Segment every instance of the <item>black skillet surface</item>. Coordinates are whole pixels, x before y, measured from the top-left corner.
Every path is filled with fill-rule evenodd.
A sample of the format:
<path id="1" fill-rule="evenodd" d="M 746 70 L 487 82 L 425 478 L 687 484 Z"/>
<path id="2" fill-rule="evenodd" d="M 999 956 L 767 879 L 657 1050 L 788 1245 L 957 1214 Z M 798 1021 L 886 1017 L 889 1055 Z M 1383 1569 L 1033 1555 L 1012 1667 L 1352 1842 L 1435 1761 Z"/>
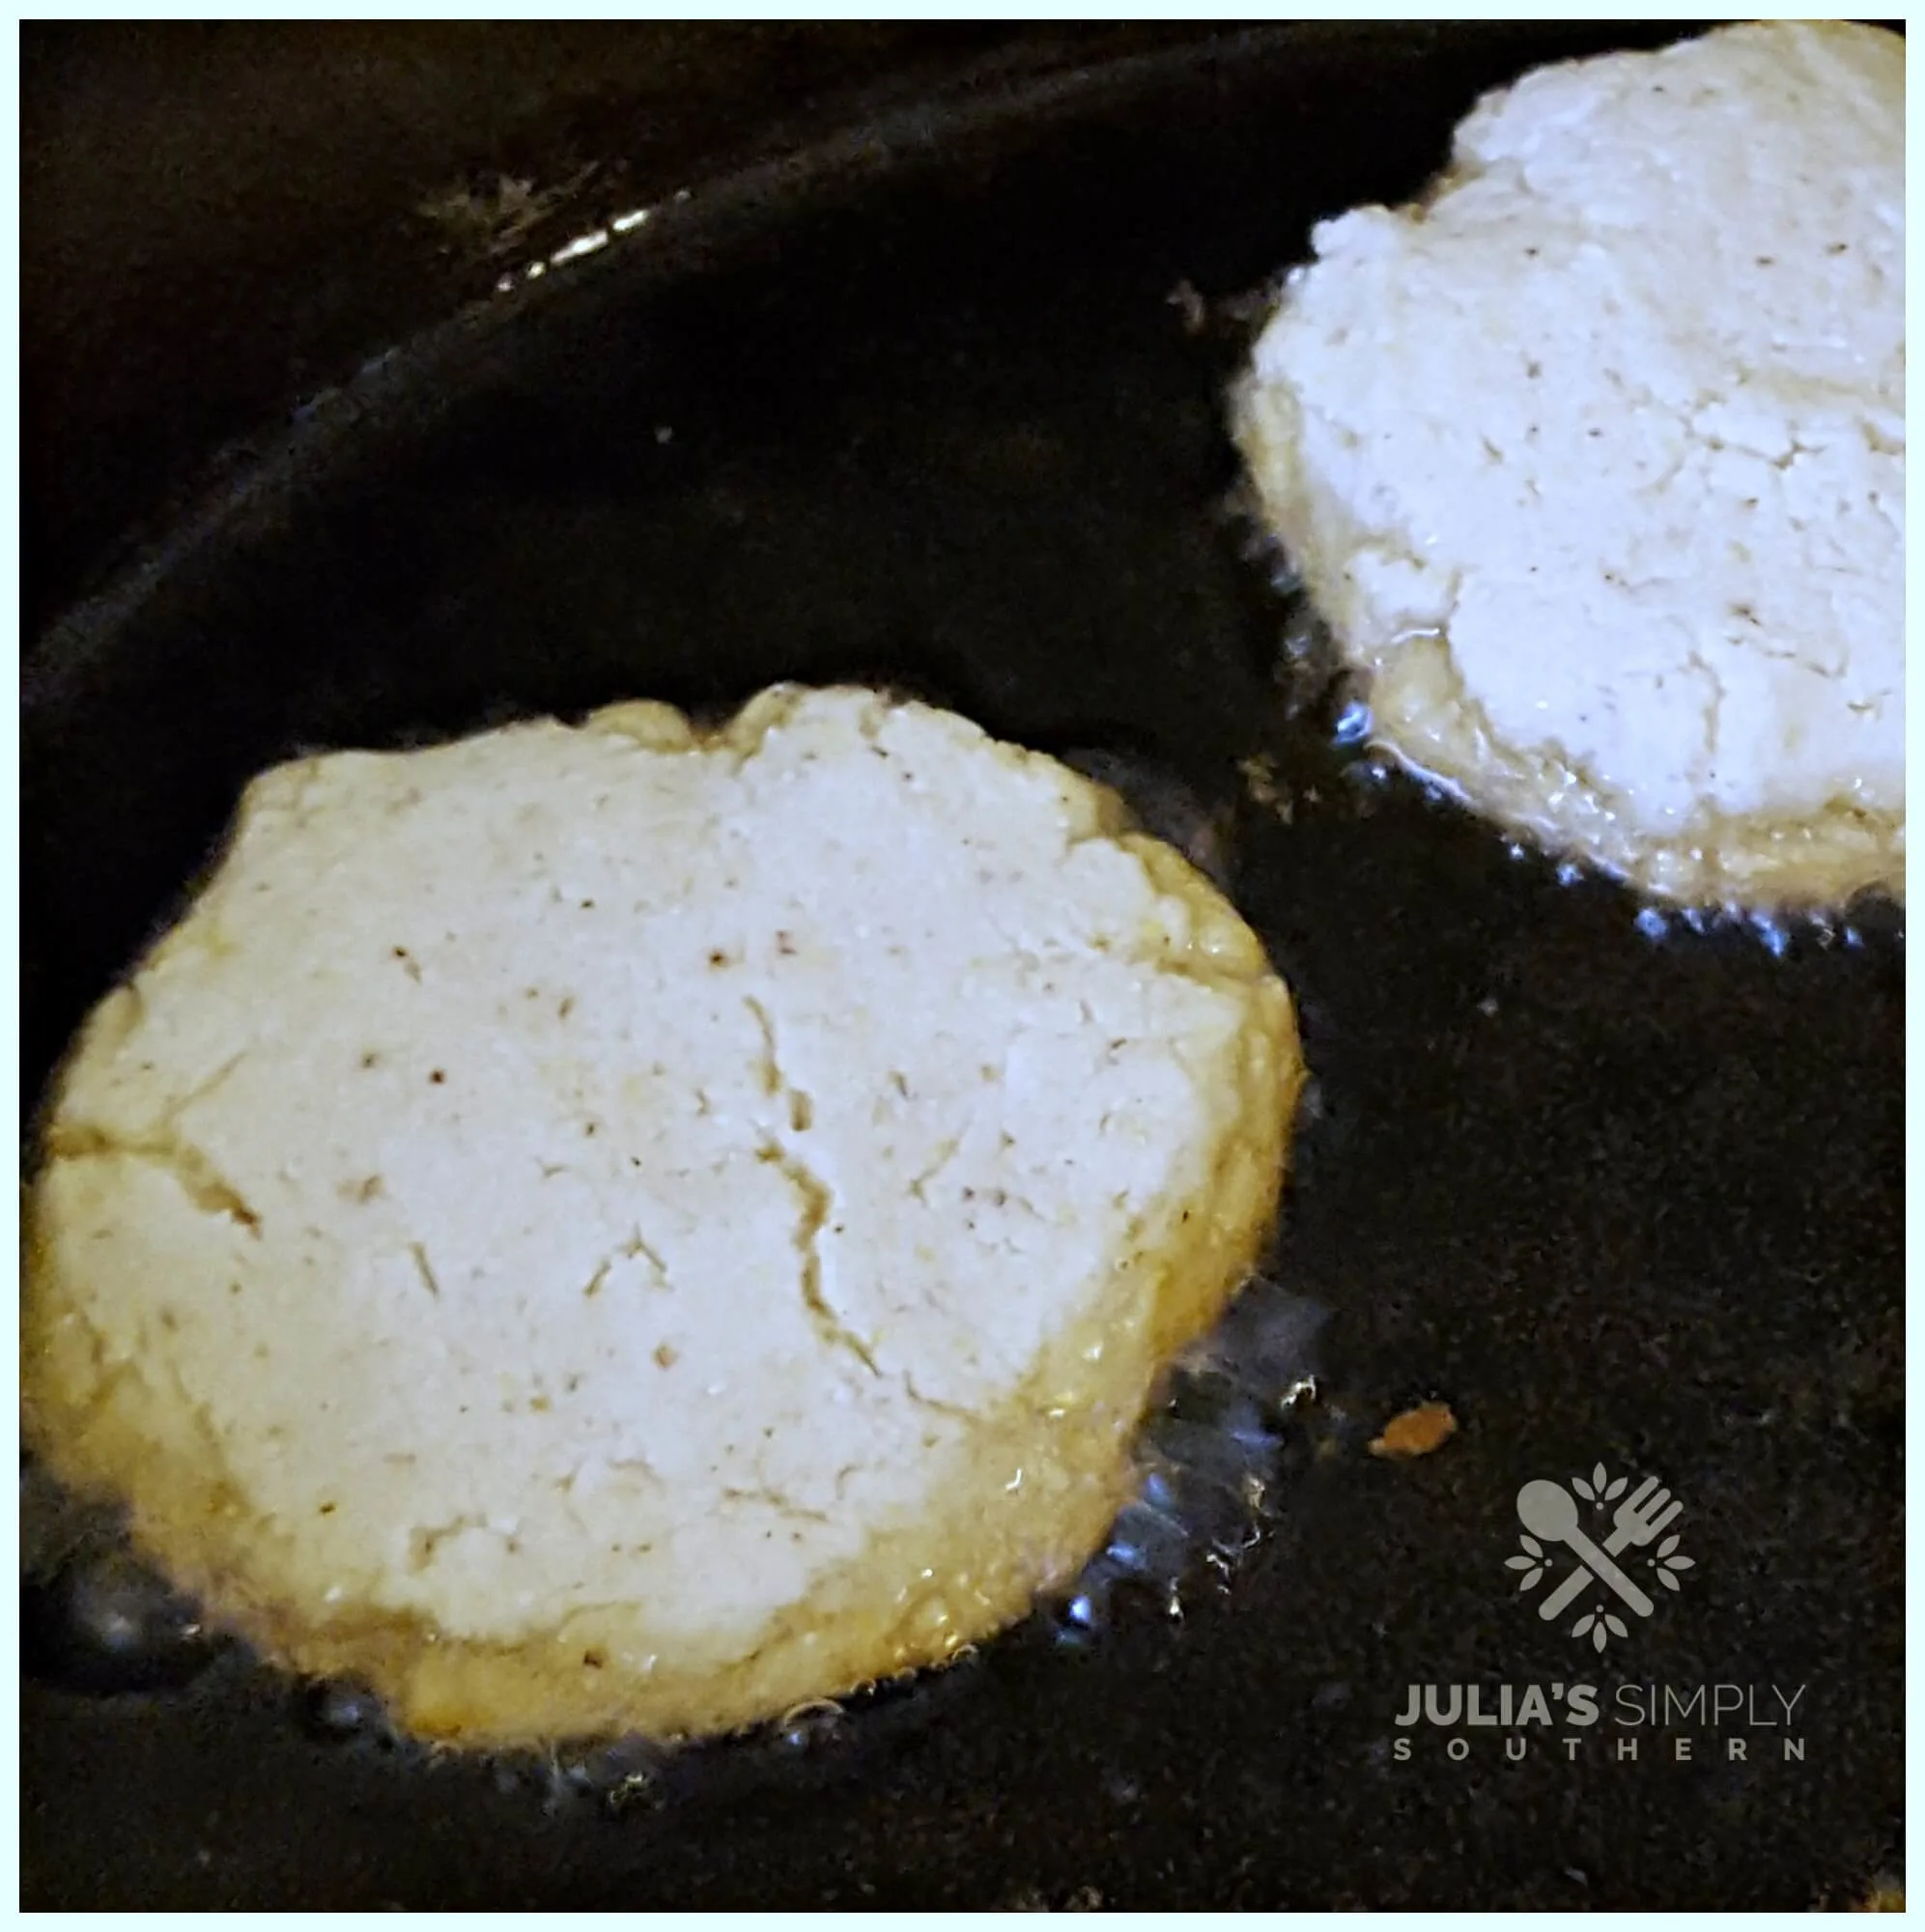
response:
<path id="1" fill-rule="evenodd" d="M 317 416 L 184 536 L 48 639 L 27 676 L 24 720 L 25 1074 L 31 1091 L 75 1022 L 192 878 L 246 776 L 295 747 L 392 743 L 636 693 L 722 706 L 776 677 L 889 679 L 1033 744 L 1110 746 L 1164 761 L 1211 807 L 1239 798 L 1238 760 L 1276 750 L 1290 820 L 1242 800 L 1234 889 L 1298 992 L 1324 1112 L 1308 1129 L 1279 1268 L 1324 1308 L 1320 1387 L 1275 1525 L 1227 1587 L 1203 1566 L 1176 1620 L 1140 1602 L 1077 1647 L 1020 1633 L 941 1685 L 845 1721 L 821 1749 L 741 1749 L 620 1806 L 558 1803 L 498 1766 L 420 1762 L 316 1738 L 287 1688 L 231 1659 L 181 1691 L 90 1698 L 42 1648 L 22 1690 L 22 1901 L 36 1907 L 1804 1906 L 1896 1865 L 1901 1823 L 1902 942 L 1641 933 L 1626 895 L 1554 874 L 1411 789 L 1362 784 L 1316 717 L 1290 722 L 1272 675 L 1280 609 L 1220 506 L 1235 473 L 1218 411 L 1235 337 L 1185 331 L 1173 288 L 1242 292 L 1298 255 L 1315 215 L 1416 189 L 1477 92 L 1541 58 L 1670 30 L 1276 31 L 877 123 L 824 155 L 696 192 L 609 249 L 401 355 Z M 1517 1489 L 1597 1465 L 1674 1489 L 1691 1571 L 1602 1658 L 1516 1594 Z M 1598 1688 L 1594 1727 L 1397 1726 L 1414 1685 L 1513 1688 Z M 1741 1686 L 1745 1709 L 1663 1729 L 1619 1724 L 1618 1687 Z M 1461 1432 L 1428 1461 L 1373 1460 L 1363 1442 L 1400 1407 L 1444 1397 Z"/>

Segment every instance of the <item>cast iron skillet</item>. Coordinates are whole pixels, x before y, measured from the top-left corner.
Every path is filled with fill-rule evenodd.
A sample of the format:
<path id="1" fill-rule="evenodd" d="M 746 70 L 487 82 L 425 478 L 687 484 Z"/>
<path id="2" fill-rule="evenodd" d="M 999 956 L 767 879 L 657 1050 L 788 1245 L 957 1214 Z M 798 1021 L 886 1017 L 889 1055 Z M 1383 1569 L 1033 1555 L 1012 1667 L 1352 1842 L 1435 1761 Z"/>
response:
<path id="1" fill-rule="evenodd" d="M 774 678 L 884 680 L 955 705 L 1009 737 L 1148 759 L 1233 821 L 1233 890 L 1298 992 L 1318 1089 L 1275 1273 L 1318 1311 L 1316 1402 L 1270 1420 L 1273 1484 L 1262 1537 L 1234 1569 L 1192 1562 L 1176 1601 L 1124 1594 L 1094 1634 L 1043 1618 L 948 1677 L 803 1734 L 641 1768 L 607 1803 L 524 1764 L 439 1762 L 331 1735 L 341 1709 L 225 1655 L 185 1684 L 109 1694 L 49 1620 L 60 1590 L 28 1590 L 21 1772 L 23 1900 L 62 1907 L 1807 1906 L 1896 1865 L 1901 1821 L 1902 938 L 1893 922 L 1822 932 L 1641 931 L 1626 893 L 1556 873 L 1408 784 L 1378 782 L 1273 672 L 1288 613 L 1223 503 L 1236 477 L 1219 402 L 1242 345 L 1235 327 L 1186 328 L 1179 281 L 1213 298 L 1253 289 L 1300 253 L 1317 214 L 1415 191 L 1476 94 L 1539 60 L 1678 30 L 1674 28 L 1275 29 L 1006 92 L 943 98 L 785 164 L 703 187 L 591 255 L 393 355 L 43 639 L 27 668 L 23 715 L 24 1051 L 28 1104 L 74 1025 L 194 878 L 246 777 L 297 748 L 413 743 L 495 720 L 640 695 L 723 707 Z M 1605 1658 L 1538 1617 L 1515 1586 L 1519 1485 L 1596 1466 L 1671 1486 L 1694 1570 Z M 1413 1686 L 1543 1687 L 1599 1685 L 1607 1721 L 1540 1733 L 1516 1763 L 1494 1727 L 1397 1726 Z M 1755 1702 L 1678 1760 L 1673 1735 L 1608 1722 L 1619 1687 L 1742 1686 Z M 1435 1457 L 1399 1464 L 1363 1445 L 1401 1406 L 1447 1399 L 1460 1431 Z M 1239 761 L 1273 752 L 1289 820 L 1247 796 Z"/>

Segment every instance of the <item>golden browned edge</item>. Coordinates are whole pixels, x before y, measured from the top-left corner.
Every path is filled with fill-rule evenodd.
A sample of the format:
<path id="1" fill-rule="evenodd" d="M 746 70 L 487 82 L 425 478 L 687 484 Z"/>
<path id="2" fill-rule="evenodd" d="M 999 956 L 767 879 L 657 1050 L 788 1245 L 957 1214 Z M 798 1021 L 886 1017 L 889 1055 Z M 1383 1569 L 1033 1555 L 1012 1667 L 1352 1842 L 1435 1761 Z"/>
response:
<path id="1" fill-rule="evenodd" d="M 1872 812 L 1839 800 L 1811 818 L 1782 823 L 1702 810 L 1665 839 L 1627 834 L 1606 791 L 1580 769 L 1550 757 L 1535 758 L 1496 738 L 1481 706 L 1466 694 L 1444 631 L 1409 634 L 1379 649 L 1346 634 L 1339 616 L 1341 557 L 1355 546 L 1356 533 L 1336 504 L 1317 502 L 1301 478 L 1284 402 L 1247 372 L 1230 391 L 1231 427 L 1270 533 L 1281 542 L 1348 663 L 1369 673 L 1373 741 L 1420 777 L 1441 782 L 1469 808 L 1531 838 L 1552 854 L 1585 860 L 1653 896 L 1683 905 L 1795 912 L 1836 911 L 1861 891 L 1882 891 L 1902 906 L 1905 900 L 1904 812 Z M 1426 207 L 1449 182 L 1445 176 L 1412 205 Z"/>
<path id="2" fill-rule="evenodd" d="M 1053 1340 L 1028 1378 L 1000 1410 L 971 1427 L 939 1513 L 888 1529 L 767 1630 L 756 1652 L 725 1667 L 637 1668 L 649 1637 L 641 1605 L 575 1614 L 560 1632 L 506 1643 L 450 1636 L 420 1616 L 347 1605 L 294 1604 L 275 1596 L 286 1533 L 253 1515 L 205 1418 L 142 1381 L 136 1363 L 106 1364 L 99 1337 L 63 1315 L 58 1282 L 41 1263 L 37 1189 L 23 1217 L 22 1436 L 75 1493 L 127 1504 L 132 1543 L 225 1627 L 275 1663 L 310 1676 L 358 1679 L 382 1696 L 402 1727 L 435 1745 L 497 1748 L 640 1733 L 666 1739 L 732 1730 L 950 1659 L 1011 1622 L 1078 1575 L 1137 1482 L 1131 1444 L 1173 1356 L 1213 1324 L 1247 1277 L 1275 1224 L 1295 1104 L 1306 1075 L 1292 1004 L 1253 933 L 1204 877 L 1167 845 L 1128 830 L 1129 812 L 1117 795 L 1032 752 L 1086 810 L 1091 833 L 1117 838 L 1142 861 L 1159 892 L 1181 896 L 1195 921 L 1189 954 L 1164 966 L 1248 992 L 1236 1109 L 1210 1153 L 1204 1182 L 1139 1224 L 1090 1317 Z M 750 749 L 801 694 L 778 686 L 706 737 L 665 705 L 615 706 L 593 721 L 664 750 L 723 739 Z M 957 1577 L 955 1550 L 996 1548 L 1004 1559 L 984 1575 Z"/>

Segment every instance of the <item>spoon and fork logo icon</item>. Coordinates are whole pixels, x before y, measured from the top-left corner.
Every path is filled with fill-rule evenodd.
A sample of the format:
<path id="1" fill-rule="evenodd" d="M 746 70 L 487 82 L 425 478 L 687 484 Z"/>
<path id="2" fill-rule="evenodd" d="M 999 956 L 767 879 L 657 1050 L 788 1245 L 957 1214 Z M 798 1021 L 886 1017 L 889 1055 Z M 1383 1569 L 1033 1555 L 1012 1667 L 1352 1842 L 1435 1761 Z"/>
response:
<path id="1" fill-rule="evenodd" d="M 1554 1623 L 1598 1581 L 1638 1619 L 1652 1615 L 1655 1600 L 1617 1560 L 1628 1552 L 1658 1545 L 1648 1564 L 1656 1579 L 1667 1590 L 1679 1589 L 1678 1573 L 1694 1567 L 1692 1559 L 1679 1552 L 1680 1537 L 1665 1534 L 1684 1507 L 1655 1477 L 1647 1477 L 1632 1491 L 1628 1476 L 1612 1478 L 1600 1463 L 1588 1477 L 1576 1477 L 1569 1487 L 1542 1478 L 1525 1484 L 1516 1496 L 1520 1553 L 1507 1559 L 1507 1567 L 1520 1572 L 1519 1591 L 1534 1590 L 1551 1571 L 1550 1546 L 1561 1546 L 1577 1559 L 1573 1568 L 1538 1606 L 1542 1619 Z M 1629 1627 L 1611 1608 L 1587 1608 L 1571 1627 L 1571 1635 L 1588 1639 L 1601 1653 L 1612 1637 L 1628 1636 Z M 1585 1531 L 1579 1496 L 1609 1522 L 1600 1542 Z"/>

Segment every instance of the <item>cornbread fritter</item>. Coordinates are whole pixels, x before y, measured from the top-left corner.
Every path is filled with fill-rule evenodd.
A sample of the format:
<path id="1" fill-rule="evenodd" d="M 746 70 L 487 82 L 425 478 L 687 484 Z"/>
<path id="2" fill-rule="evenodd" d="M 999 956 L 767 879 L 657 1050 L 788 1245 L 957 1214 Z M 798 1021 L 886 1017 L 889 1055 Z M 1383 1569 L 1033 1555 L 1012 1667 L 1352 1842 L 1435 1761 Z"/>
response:
<path id="1" fill-rule="evenodd" d="M 1233 400 L 1234 425 L 1263 509 L 1346 659 L 1366 676 L 1378 741 L 1496 820 L 1676 901 L 1763 907 L 1837 904 L 1866 887 L 1904 897 L 1904 42 L 1861 24 L 1776 22 L 1732 26 L 1663 49 L 1547 67 L 1482 101 L 1458 129 L 1450 168 L 1415 208 L 1362 207 L 1315 229 L 1315 262 L 1291 274 Z"/>
<path id="2" fill-rule="evenodd" d="M 665 706 L 634 705 L 397 754 L 332 753 L 269 771 L 247 790 L 228 850 L 191 910 L 90 1020 L 57 1084 L 31 1202 L 23 1378 L 28 1436 L 70 1484 L 127 1499 L 136 1541 L 220 1620 L 297 1670 L 366 1680 L 417 1736 L 479 1746 L 602 1733 L 711 1733 L 950 1657 L 1076 1574 L 1132 1487 L 1131 1440 L 1163 1365 L 1227 1305 L 1272 1223 L 1301 1066 L 1289 996 L 1234 910 L 1172 849 L 1131 831 L 1113 793 L 946 713 L 861 691 L 776 688 L 710 736 Z"/>

